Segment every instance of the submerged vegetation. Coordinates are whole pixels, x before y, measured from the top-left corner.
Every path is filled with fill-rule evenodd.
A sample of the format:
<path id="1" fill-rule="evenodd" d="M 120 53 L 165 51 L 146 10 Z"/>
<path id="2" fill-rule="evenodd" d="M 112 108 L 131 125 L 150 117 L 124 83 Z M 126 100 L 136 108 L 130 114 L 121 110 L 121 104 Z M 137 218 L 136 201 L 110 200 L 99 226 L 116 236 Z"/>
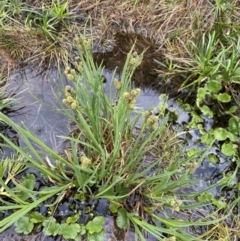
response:
<path id="1" fill-rule="evenodd" d="M 2 64 L 0 82 L 4 84 L 13 70 L 35 63 L 46 72 L 53 66 L 57 66 L 61 75 L 63 71 L 70 83 L 61 90 L 63 98 L 59 99 L 57 94 L 53 93 L 60 107 L 57 111 L 71 120 L 74 130 L 67 136 L 62 136 L 68 147 L 59 152 L 50 148 L 26 127 L 13 122 L 7 115 L 0 113 L 1 124 L 8 125 L 17 132 L 21 141 L 21 146 L 0 132 L 2 152 L 6 148 L 12 152 L 10 157 L 5 155 L 0 163 L 0 233 L 14 224 L 16 232 L 26 234 L 41 231 L 47 236 L 62 235 L 65 239 L 84 240 L 104 240 L 105 235 L 104 222 L 107 216 L 113 217 L 117 229 L 125 234 L 132 229 L 136 239 L 144 240 L 148 237 L 159 240 L 237 240 L 240 234 L 238 206 L 239 200 L 239 162 L 240 115 L 238 86 L 240 74 L 239 4 L 237 0 L 191 1 L 173 0 L 147 1 L 59 1 L 26 1 L 4 0 L 0 2 L 0 55 Z M 159 106 L 150 110 L 144 110 L 135 104 L 142 89 L 134 87 L 132 80 L 144 64 L 151 67 L 143 69 L 153 73 L 155 85 L 174 86 L 176 101 L 191 118 L 189 122 L 181 125 L 181 133 L 175 133 L 172 129 L 172 121 L 176 115 L 168 105 L 168 92 L 160 95 Z M 105 93 L 103 72 L 104 64 L 97 64 L 92 53 L 98 51 L 108 54 L 116 48 L 126 56 L 113 74 L 111 84 L 113 91 L 109 94 Z M 193 174 L 206 158 L 214 166 L 220 162 L 219 154 L 229 164 L 227 169 L 221 172 L 217 180 L 209 180 L 209 186 L 200 191 L 194 191 L 198 182 Z M 187 135 L 192 132 L 198 133 L 196 142 L 201 148 L 184 148 L 184 142 L 179 139 L 182 133 Z M 1 90 L 0 110 L 10 106 L 12 100 L 5 98 Z M 121 46 L 115 46 L 119 34 L 127 39 Z M 220 193 L 214 196 L 211 191 L 215 187 Z M 210 151 L 213 145 L 219 152 Z M 144 41 L 139 43 L 138 36 L 142 37 Z M 210 127 L 206 124 L 210 119 L 212 123 Z"/>

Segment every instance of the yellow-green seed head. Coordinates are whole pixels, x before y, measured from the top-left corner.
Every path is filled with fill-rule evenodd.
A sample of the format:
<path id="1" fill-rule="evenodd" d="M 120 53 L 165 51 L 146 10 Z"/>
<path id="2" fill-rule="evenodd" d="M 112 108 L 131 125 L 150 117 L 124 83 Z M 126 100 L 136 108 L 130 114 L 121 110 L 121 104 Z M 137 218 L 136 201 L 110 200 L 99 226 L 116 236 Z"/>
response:
<path id="1" fill-rule="evenodd" d="M 88 40 L 87 39 L 83 39 L 83 41 L 82 41 L 84 46 L 88 44 Z"/>
<path id="2" fill-rule="evenodd" d="M 84 43 L 84 47 L 85 45 L 86 50 L 91 50 L 92 49 L 92 45 L 91 40 L 85 40 Z"/>
<path id="3" fill-rule="evenodd" d="M 192 171 L 196 170 L 197 166 L 198 168 L 198 164 L 195 160 L 194 162 L 191 162 L 186 165 L 186 169 L 187 168 Z"/>
<path id="4" fill-rule="evenodd" d="M 198 162 L 194 161 L 192 164 L 192 168 L 194 171 L 197 167 L 198 169 Z"/>
<path id="5" fill-rule="evenodd" d="M 149 116 L 146 121 L 148 126 L 151 126 L 153 123 L 151 117 L 152 116 Z"/>
<path id="6" fill-rule="evenodd" d="M 176 212 L 180 211 L 180 206 L 182 205 L 182 201 L 180 200 L 171 200 L 170 202 L 170 206 L 176 211 L 178 211 Z"/>
<path id="7" fill-rule="evenodd" d="M 181 211 L 180 210 L 180 209 L 181 208 L 177 207 L 172 208 L 177 212 Z"/>
<path id="8" fill-rule="evenodd" d="M 130 93 L 129 92 L 125 92 L 123 93 L 123 97 L 125 100 L 129 100 L 130 97 Z"/>
<path id="9" fill-rule="evenodd" d="M 81 45 L 83 44 L 78 44 L 77 47 L 80 52 L 83 52 L 84 50 L 83 46 Z"/>
<path id="10" fill-rule="evenodd" d="M 130 102 L 128 105 L 128 109 L 133 110 L 135 106 L 135 104 Z"/>
<path id="11" fill-rule="evenodd" d="M 131 90 L 130 94 L 132 94 L 130 95 L 134 97 L 132 98 L 137 98 L 141 91 L 138 87 L 137 89 L 135 89 Z"/>
<path id="12" fill-rule="evenodd" d="M 144 114 L 142 115 L 145 117 L 146 121 L 148 117 L 152 115 L 152 112 L 150 111 L 146 111 L 142 113 Z"/>
<path id="13" fill-rule="evenodd" d="M 181 206 L 183 204 L 182 200 L 177 199 L 176 202 L 178 205 L 179 206 Z"/>
<path id="14" fill-rule="evenodd" d="M 83 67 L 81 62 L 80 64 L 78 64 L 77 68 L 80 73 L 84 72 L 83 71 Z"/>
<path id="15" fill-rule="evenodd" d="M 66 75 L 69 80 L 74 81 L 75 79 L 74 75 L 70 74 L 68 74 Z"/>
<path id="16" fill-rule="evenodd" d="M 65 96 L 68 97 L 68 96 L 72 96 L 71 92 L 65 92 Z"/>
<path id="17" fill-rule="evenodd" d="M 158 127 L 158 123 L 153 123 L 151 126 L 152 130 L 156 130 Z"/>
<path id="18" fill-rule="evenodd" d="M 152 115 L 151 115 L 147 118 L 147 122 L 150 126 L 151 125 L 156 123 L 157 125 L 158 121 L 158 116 Z"/>
<path id="19" fill-rule="evenodd" d="M 154 122 L 155 123 L 157 123 L 159 119 L 159 117 L 155 115 L 154 116 L 153 114 L 152 119 Z"/>
<path id="20" fill-rule="evenodd" d="M 91 166 L 92 162 L 90 159 L 85 156 L 82 156 L 80 159 L 82 168 L 87 168 Z"/>
<path id="21" fill-rule="evenodd" d="M 135 65 L 137 61 L 137 59 L 133 57 L 131 57 L 129 61 L 130 66 L 131 65 Z"/>
<path id="22" fill-rule="evenodd" d="M 71 74 L 75 76 L 76 74 L 76 73 L 75 69 L 71 69 L 70 72 Z"/>
<path id="23" fill-rule="evenodd" d="M 141 90 L 142 89 L 138 88 L 136 90 L 138 96 L 140 94 Z"/>
<path id="24" fill-rule="evenodd" d="M 174 236 L 172 236 L 168 238 L 167 237 L 166 241 L 176 241 L 176 237 Z M 165 239 L 164 238 L 164 240 L 165 240 Z"/>
<path id="25" fill-rule="evenodd" d="M 74 40 L 77 44 L 78 43 L 80 42 L 80 38 L 79 37 L 75 37 Z"/>
<path id="26" fill-rule="evenodd" d="M 135 67 L 137 67 L 141 64 L 142 60 L 142 56 L 138 56 L 136 59 Z"/>
<path id="27" fill-rule="evenodd" d="M 63 99 L 62 102 L 67 105 L 68 105 L 67 99 Z"/>
<path id="28" fill-rule="evenodd" d="M 116 89 L 117 90 L 119 90 L 121 87 L 121 82 L 117 79 L 115 77 L 113 81 Z"/>
<path id="29" fill-rule="evenodd" d="M 73 96 L 68 96 L 67 98 L 67 102 L 70 104 L 75 100 L 71 97 Z"/>
<path id="30" fill-rule="evenodd" d="M 136 100 L 137 99 L 130 99 L 129 102 L 129 104 L 134 104 L 135 106 Z"/>
<path id="31" fill-rule="evenodd" d="M 138 54 L 137 51 L 135 51 L 132 53 L 132 57 L 136 58 L 137 56 L 138 58 Z"/>
<path id="32" fill-rule="evenodd" d="M 69 74 L 70 70 L 69 66 L 68 68 L 67 66 L 64 72 L 65 75 Z"/>
<path id="33" fill-rule="evenodd" d="M 72 101 L 70 108 L 71 106 L 71 109 L 75 110 L 77 107 L 77 102 L 75 100 L 73 103 Z"/>
<path id="34" fill-rule="evenodd" d="M 72 88 L 70 87 L 72 86 L 67 85 L 65 88 L 65 92 L 70 92 Z"/>

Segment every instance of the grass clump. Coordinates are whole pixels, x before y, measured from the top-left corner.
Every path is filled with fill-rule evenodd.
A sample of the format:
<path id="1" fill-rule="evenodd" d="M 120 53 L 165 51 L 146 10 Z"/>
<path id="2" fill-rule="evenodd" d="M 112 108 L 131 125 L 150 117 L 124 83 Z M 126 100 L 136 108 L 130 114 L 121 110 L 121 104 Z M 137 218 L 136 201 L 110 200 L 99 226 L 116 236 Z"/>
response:
<path id="1" fill-rule="evenodd" d="M 40 224 L 47 235 L 61 234 L 66 238 L 73 238 L 80 234 L 89 238 L 99 234 L 103 235 L 102 218 L 92 217 L 80 223 L 83 206 L 74 206 L 77 213 L 69 215 L 67 220 L 59 222 L 57 215 L 58 208 L 69 195 L 80 201 L 107 199 L 112 215 L 116 217 L 118 227 L 128 229 L 131 223 L 135 228 L 137 235 L 143 239 L 141 227 L 159 239 L 169 239 L 173 238 L 197 240 L 185 232 L 186 227 L 193 226 L 191 222 L 173 222 L 180 214 L 210 200 L 218 208 L 233 211 L 214 197 L 202 194 L 195 203 L 193 196 L 180 192 L 188 184 L 190 175 L 202 159 L 196 162 L 194 157 L 184 159 L 180 148 L 166 129 L 167 118 L 154 115 L 151 110 L 144 113 L 135 105 L 140 90 L 131 88 L 130 81 L 134 70 L 141 61 L 142 55 L 131 50 L 120 79 L 113 77 L 112 84 L 117 95 L 106 96 L 102 82 L 101 68 L 96 67 L 91 57 L 92 41 L 82 37 L 75 40 L 80 54 L 64 72 L 72 84 L 65 88 L 61 112 L 75 123 L 76 130 L 68 137 L 64 137 L 70 144 L 63 154 L 56 153 L 38 139 L 25 128 L 19 127 L 1 114 L 2 121 L 9 124 L 17 130 L 26 146 L 26 149 L 20 148 L 3 136 L 4 140 L 23 158 L 19 162 L 25 167 L 32 168 L 43 174 L 42 180 L 49 187 L 40 190 L 36 187 L 38 182 L 31 176 L 12 171 L 12 183 L 7 175 L 2 175 L 2 204 L 10 210 L 19 210 L 0 222 L 2 230 L 13 224 L 13 217 L 19 220 L 15 224 L 19 232 L 28 233 Z M 118 33 L 140 35 L 148 38 L 156 43 L 156 52 L 148 57 L 151 61 L 156 58 L 159 65 L 157 71 L 161 79 L 174 82 L 180 79 L 179 88 L 185 88 L 194 100 L 194 106 L 182 102 L 192 117 L 191 122 L 186 126 L 187 130 L 197 129 L 201 135 L 199 142 L 209 147 L 214 142 L 219 146 L 226 159 L 230 159 L 234 168 L 232 175 L 224 174 L 223 182 L 226 187 L 235 187 L 238 191 L 239 143 L 239 95 L 237 90 L 239 82 L 239 28 L 239 4 L 237 0 L 195 1 L 139 1 L 135 0 L 127 1 L 75 1 L 16 1 L 3 0 L 0 4 L 0 54 L 5 56 L 8 63 L 31 63 L 37 60 L 40 65 L 58 62 L 58 66 L 68 58 L 73 49 L 72 40 L 75 33 L 86 27 L 89 18 L 93 19 L 91 32 L 94 36 L 93 41 L 96 47 L 104 52 L 112 51 Z M 205 234 L 217 239 L 227 234 L 209 234 L 218 228 L 210 225 L 209 231 Z M 210 130 L 205 130 L 205 122 L 207 118 L 214 119 L 214 127 Z M 55 203 L 48 208 L 49 214 L 40 213 L 38 206 L 48 206 L 51 202 Z M 30 190 L 30 195 L 24 195 L 26 189 Z M 214 163 L 219 162 L 218 158 L 212 157 Z M 77 230 L 71 234 L 65 230 Z M 159 112 L 165 113 L 162 105 Z M 193 225 L 209 224 L 197 222 Z M 6 103 L 2 100 L 2 110 Z M 19 227 L 30 222 L 29 226 Z M 94 216 L 94 209 L 89 211 Z M 98 224 L 96 229 L 91 227 Z"/>
<path id="2" fill-rule="evenodd" d="M 103 200 L 107 203 L 108 214 L 116 218 L 117 227 L 126 231 L 134 226 L 136 238 L 144 239 L 146 233 L 160 240 L 165 240 L 174 237 L 180 240 L 201 240 L 195 236 L 188 233 L 183 229 L 190 227 L 217 223 L 219 220 L 196 219 L 194 223 L 190 220 L 185 218 L 179 221 L 179 215 L 203 205 L 207 200 L 195 202 L 195 197 L 201 193 L 186 194 L 183 189 L 189 187 L 193 182 L 190 178 L 196 166 L 194 157 L 185 158 L 181 151 L 181 147 L 169 133 L 167 126 L 167 117 L 161 114 L 157 116 L 151 111 L 144 112 L 135 104 L 141 90 L 131 87 L 131 77 L 137 66 L 141 63 L 142 55 L 132 49 L 128 55 L 120 79 L 113 76 L 112 84 L 115 94 L 107 95 L 104 90 L 102 68 L 95 65 L 92 55 L 92 42 L 83 36 L 75 39 L 79 53 L 71 67 L 67 67 L 65 73 L 71 82 L 65 89 L 60 111 L 75 123 L 75 130 L 67 137 L 62 137 L 68 141 L 69 145 L 62 154 L 55 152 L 35 136 L 25 127 L 20 127 L 0 112 L 0 119 L 17 131 L 25 146 L 19 147 L 4 135 L 0 135 L 20 159 L 10 159 L 1 163 L 1 210 L 0 233 L 14 223 L 17 232 L 27 234 L 39 227 L 43 227 L 43 232 L 47 235 L 61 235 L 65 238 L 77 239 L 77 237 L 85 237 L 89 240 L 103 240 L 105 234 L 103 226 L 104 220 L 104 214 L 98 214 L 92 205 L 86 209 L 86 203 Z M 59 218 L 58 208 L 68 201 L 68 212 L 64 218 Z M 38 187 L 35 172 L 40 174 L 40 180 L 45 184 L 43 188 Z M 165 113 L 161 106 L 160 113 Z M 31 171 L 26 174 L 26 169 Z M 44 207 L 47 211 L 43 212 Z"/>
<path id="3" fill-rule="evenodd" d="M 238 56 L 239 54 L 239 37 L 236 36 L 236 27 L 231 27 L 228 34 L 224 33 L 224 26 L 220 29 L 214 30 L 204 34 L 199 40 L 194 42 L 181 43 L 187 52 L 188 57 L 174 59 L 173 55 L 168 57 L 168 71 L 164 78 L 174 79 L 176 76 L 184 78 L 181 89 L 186 89 L 194 102 L 193 106 L 188 105 L 188 109 L 193 117 L 197 112 L 198 119 L 192 118 L 192 122 L 188 123 L 188 127 L 197 128 L 201 134 L 201 143 L 208 145 L 215 140 L 220 146 L 221 152 L 235 162 L 238 158 L 239 152 L 238 148 L 239 128 L 239 105 L 238 96 L 235 91 L 239 84 L 240 68 Z M 206 118 L 213 119 L 214 125 L 209 132 L 205 130 L 204 125 Z"/>

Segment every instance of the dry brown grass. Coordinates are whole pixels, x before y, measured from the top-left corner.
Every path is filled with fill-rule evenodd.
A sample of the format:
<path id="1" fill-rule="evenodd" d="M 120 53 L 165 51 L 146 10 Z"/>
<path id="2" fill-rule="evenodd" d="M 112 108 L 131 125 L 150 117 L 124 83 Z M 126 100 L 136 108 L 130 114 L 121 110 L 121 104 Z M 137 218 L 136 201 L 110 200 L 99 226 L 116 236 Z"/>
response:
<path id="1" fill-rule="evenodd" d="M 65 60 L 66 54 L 71 52 L 72 48 L 72 41 L 74 36 L 84 31 L 86 25 L 87 32 L 93 36 L 95 45 L 99 51 L 106 52 L 111 51 L 116 41 L 116 34 L 136 34 L 154 42 L 162 56 L 175 59 L 179 62 L 189 61 L 189 55 L 186 51 L 185 46 L 189 41 L 197 41 L 203 34 L 215 28 L 220 18 L 229 23 L 239 24 L 239 3 L 237 0 L 227 1 L 235 5 L 235 10 L 226 14 L 221 12 L 213 1 L 199 0 L 178 1 L 168 0 L 153 0 L 139 1 L 135 6 L 133 0 L 127 1 L 118 0 L 114 1 L 108 0 L 69 0 L 68 10 L 74 16 L 76 21 L 70 21 L 68 27 L 57 31 L 55 40 L 48 40 L 36 29 L 29 29 L 24 23 L 24 16 L 20 14 L 16 17 L 15 21 L 6 22 L 4 28 L 0 27 L 0 48 L 5 50 L 10 57 L 16 62 L 26 61 L 27 63 L 37 61 L 42 65 L 46 60 L 52 62 Z M 27 1 L 27 8 L 35 10 L 40 9 L 43 3 L 49 6 L 52 2 L 48 0 L 42 1 L 32 1 Z M 90 29 L 90 18 L 92 23 L 92 29 Z"/>
<path id="2" fill-rule="evenodd" d="M 238 227 L 234 228 L 235 229 L 230 228 L 226 225 L 222 223 L 220 223 L 218 224 L 213 226 L 213 227 L 203 234 L 198 237 L 200 238 L 207 241 L 237 241 L 240 233 Z"/>

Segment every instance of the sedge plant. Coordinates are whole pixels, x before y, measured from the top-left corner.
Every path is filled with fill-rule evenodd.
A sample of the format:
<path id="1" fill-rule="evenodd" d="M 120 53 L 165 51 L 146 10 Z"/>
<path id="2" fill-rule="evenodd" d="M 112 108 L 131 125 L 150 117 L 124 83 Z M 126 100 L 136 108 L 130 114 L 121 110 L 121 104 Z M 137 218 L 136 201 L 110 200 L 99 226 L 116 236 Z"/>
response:
<path id="1" fill-rule="evenodd" d="M 63 153 L 58 153 L 50 148 L 34 135 L 27 127 L 18 125 L 0 112 L 0 120 L 16 130 L 24 146 L 18 146 L 5 136 L 0 134 L 6 144 L 1 145 L 10 147 L 23 162 L 24 169 L 29 168 L 38 171 L 46 180 L 46 186 L 40 190 L 35 189 L 33 175 L 27 175 L 23 177 L 11 175 L 11 190 L 5 174 L 1 176 L 2 192 L 8 199 L 1 198 L 2 207 L 0 211 L 7 210 L 13 210 L 11 214 L 0 221 L 0 232 L 5 230 L 14 223 L 18 232 L 28 233 L 32 231 L 35 223 L 41 224 L 46 235 L 55 235 L 60 234 L 68 238 L 76 238 L 80 235 L 87 236 L 89 241 L 95 238 L 104 238 L 103 217 L 94 217 L 84 226 L 78 222 L 81 212 L 75 209 L 75 215 L 69 216 L 65 223 L 57 223 L 52 209 L 50 216 L 45 217 L 40 213 L 36 213 L 36 208 L 51 200 L 52 204 L 47 206 L 57 206 L 64 197 L 68 197 L 69 193 L 73 193 L 73 199 L 81 196 L 80 200 L 106 199 L 109 204 L 109 209 L 116 220 L 117 226 L 122 229 L 127 230 L 134 226 L 136 239 L 145 240 L 145 233 L 149 234 L 159 240 L 167 240 L 168 236 L 182 240 L 201 240 L 185 231 L 189 227 L 218 223 L 219 219 L 211 220 L 211 216 L 203 220 L 199 219 L 193 223 L 191 220 L 179 220 L 179 215 L 205 205 L 206 202 L 196 202 L 195 198 L 201 193 L 185 193 L 184 190 L 194 182 L 190 179 L 194 170 L 204 157 L 196 161 L 194 157 L 184 158 L 181 147 L 175 139 L 167 134 L 167 118 L 162 107 L 159 107 L 159 115 L 154 114 L 153 110 L 144 111 L 136 105 L 141 89 L 131 87 L 131 78 L 135 70 L 142 60 L 144 53 L 139 54 L 132 48 L 128 55 L 120 78 L 112 77 L 112 88 L 115 92 L 106 95 L 101 66 L 96 66 L 92 54 L 92 41 L 81 36 L 75 40 L 79 53 L 71 67 L 67 67 L 65 71 L 66 77 L 71 81 L 71 85 L 65 86 L 63 99 L 59 111 L 74 122 L 76 129 L 68 136 L 63 138 L 70 144 Z M 74 235 L 66 234 L 61 230 L 75 230 Z M 31 224 L 24 229 L 19 226 L 21 222 Z"/>

